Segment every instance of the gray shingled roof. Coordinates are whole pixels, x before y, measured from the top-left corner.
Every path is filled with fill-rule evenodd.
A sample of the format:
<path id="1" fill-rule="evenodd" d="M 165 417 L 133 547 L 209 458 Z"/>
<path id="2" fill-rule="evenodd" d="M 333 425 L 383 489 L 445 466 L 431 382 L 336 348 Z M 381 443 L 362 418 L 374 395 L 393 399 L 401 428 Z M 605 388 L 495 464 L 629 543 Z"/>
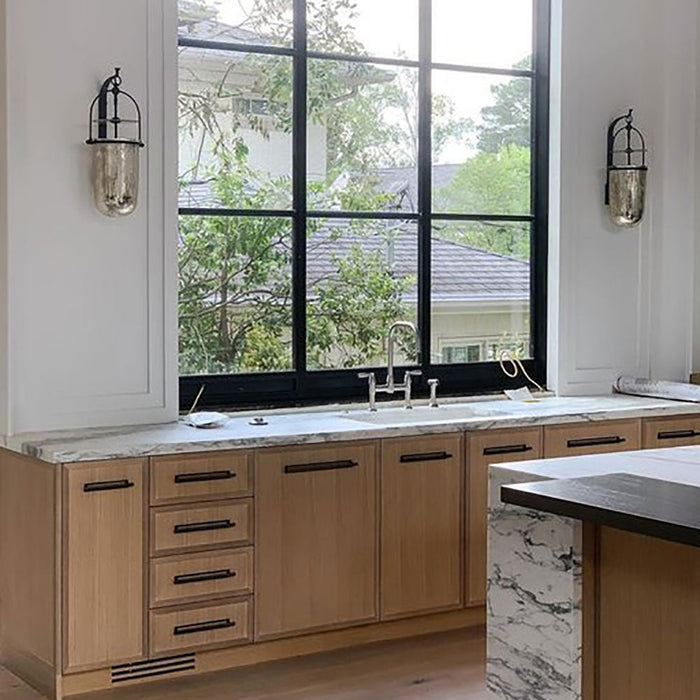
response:
<path id="1" fill-rule="evenodd" d="M 371 177 L 377 179 L 376 189 L 380 192 L 393 194 L 394 202 L 387 206 L 387 210 L 413 212 L 417 211 L 417 172 L 415 167 L 403 167 L 399 168 L 380 168 L 372 171 Z M 205 180 L 195 181 L 182 185 L 179 192 L 179 207 L 214 207 L 221 206 L 216 197 L 213 186 L 214 178 L 210 178 Z M 433 189 L 438 192 L 444 187 L 451 184 L 461 166 L 457 164 L 435 165 L 432 172 Z M 256 183 L 250 182 L 249 189 L 252 195 L 256 190 Z"/>
<path id="2" fill-rule="evenodd" d="M 432 279 L 432 296 L 435 301 L 475 302 L 480 301 L 527 301 L 530 295 L 530 268 L 526 262 L 434 236 L 432 240 L 433 274 Z M 387 260 L 397 277 L 410 278 L 412 283 L 406 295 L 407 300 L 416 300 L 417 248 L 416 226 L 411 223 L 390 222 L 394 234 L 390 236 L 383 232 L 365 235 L 354 232 L 341 220 L 333 220 L 309 242 L 307 265 L 309 280 L 313 284 L 333 276 L 337 267 L 337 260 L 349 256 L 355 246 L 359 246 L 364 253 L 373 252 Z"/>

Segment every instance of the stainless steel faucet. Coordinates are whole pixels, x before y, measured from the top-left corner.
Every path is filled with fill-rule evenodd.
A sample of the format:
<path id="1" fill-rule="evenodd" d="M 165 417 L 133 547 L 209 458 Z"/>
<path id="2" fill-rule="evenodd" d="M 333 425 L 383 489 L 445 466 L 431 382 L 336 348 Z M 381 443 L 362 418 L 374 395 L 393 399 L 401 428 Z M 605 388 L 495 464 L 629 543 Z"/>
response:
<path id="1" fill-rule="evenodd" d="M 406 321 L 397 321 L 391 325 L 387 337 L 387 350 L 388 358 L 386 383 L 382 385 L 377 384 L 375 372 L 364 373 L 358 374 L 359 378 L 368 380 L 369 386 L 369 405 L 370 411 L 376 411 L 376 393 L 386 393 L 392 395 L 397 391 L 404 391 L 404 408 L 413 409 L 411 397 L 413 377 L 421 376 L 422 372 L 418 370 L 406 371 L 402 384 L 396 384 L 394 378 L 396 339 L 396 332 L 402 329 L 411 331 L 418 342 L 418 331 L 414 323 Z"/>

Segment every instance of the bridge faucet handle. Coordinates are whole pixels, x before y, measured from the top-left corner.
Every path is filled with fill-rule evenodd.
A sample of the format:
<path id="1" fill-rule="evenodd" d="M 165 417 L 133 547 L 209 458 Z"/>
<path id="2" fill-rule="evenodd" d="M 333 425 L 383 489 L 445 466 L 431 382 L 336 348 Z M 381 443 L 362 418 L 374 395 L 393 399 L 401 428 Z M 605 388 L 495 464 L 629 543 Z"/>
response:
<path id="1" fill-rule="evenodd" d="M 430 396 L 429 407 L 434 408 L 439 407 L 437 396 L 437 390 L 440 382 L 439 379 L 429 379 L 427 383 L 430 388 Z"/>
<path id="2" fill-rule="evenodd" d="M 422 370 L 410 370 L 405 372 L 404 377 L 404 391 L 405 409 L 413 409 L 411 396 L 412 390 L 412 378 L 422 376 Z"/>
<path id="3" fill-rule="evenodd" d="M 357 374 L 359 379 L 367 379 L 369 386 L 369 410 L 372 412 L 376 412 L 377 409 L 376 404 L 376 393 L 377 383 L 376 376 L 374 372 L 365 372 Z"/>

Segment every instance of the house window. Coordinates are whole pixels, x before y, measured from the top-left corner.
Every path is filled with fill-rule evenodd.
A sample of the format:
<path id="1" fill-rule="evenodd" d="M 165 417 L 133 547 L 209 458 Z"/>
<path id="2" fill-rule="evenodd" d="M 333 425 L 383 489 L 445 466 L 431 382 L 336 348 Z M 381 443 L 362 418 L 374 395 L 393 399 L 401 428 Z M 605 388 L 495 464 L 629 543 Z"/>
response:
<path id="1" fill-rule="evenodd" d="M 400 369 L 421 367 L 424 379 L 438 377 L 445 392 L 491 390 L 509 385 L 497 364 L 498 348 L 515 347 L 531 375 L 543 381 L 545 375 L 549 0 L 267 0 L 179 0 L 179 302 L 181 405 L 186 408 L 204 383 L 206 404 L 224 406 L 305 402 L 365 396 L 366 386 L 357 371 L 385 367 L 387 329 L 397 320 L 411 320 L 419 328 L 419 337 L 399 336 Z"/>
<path id="2" fill-rule="evenodd" d="M 443 347 L 442 354 L 442 361 L 446 364 L 453 364 L 476 363 L 480 362 L 482 358 L 482 348 L 481 344 L 471 344 L 467 345 L 463 345 Z"/>

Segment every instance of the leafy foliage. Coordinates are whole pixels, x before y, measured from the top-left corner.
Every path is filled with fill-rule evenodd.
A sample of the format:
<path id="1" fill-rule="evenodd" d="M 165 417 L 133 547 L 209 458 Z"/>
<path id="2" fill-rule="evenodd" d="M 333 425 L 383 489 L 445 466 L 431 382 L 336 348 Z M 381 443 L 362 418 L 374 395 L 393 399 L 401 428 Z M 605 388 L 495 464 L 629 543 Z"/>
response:
<path id="1" fill-rule="evenodd" d="M 492 86 L 491 91 L 495 98 L 494 104 L 483 109 L 482 116 L 483 124 L 479 127 L 477 145 L 479 150 L 491 153 L 497 153 L 506 146 L 515 145 L 525 148 L 531 144 L 531 80 L 524 78 L 514 78 L 506 82 Z M 527 57 L 515 65 L 514 69 L 528 70 L 531 65 L 531 58 Z"/>

